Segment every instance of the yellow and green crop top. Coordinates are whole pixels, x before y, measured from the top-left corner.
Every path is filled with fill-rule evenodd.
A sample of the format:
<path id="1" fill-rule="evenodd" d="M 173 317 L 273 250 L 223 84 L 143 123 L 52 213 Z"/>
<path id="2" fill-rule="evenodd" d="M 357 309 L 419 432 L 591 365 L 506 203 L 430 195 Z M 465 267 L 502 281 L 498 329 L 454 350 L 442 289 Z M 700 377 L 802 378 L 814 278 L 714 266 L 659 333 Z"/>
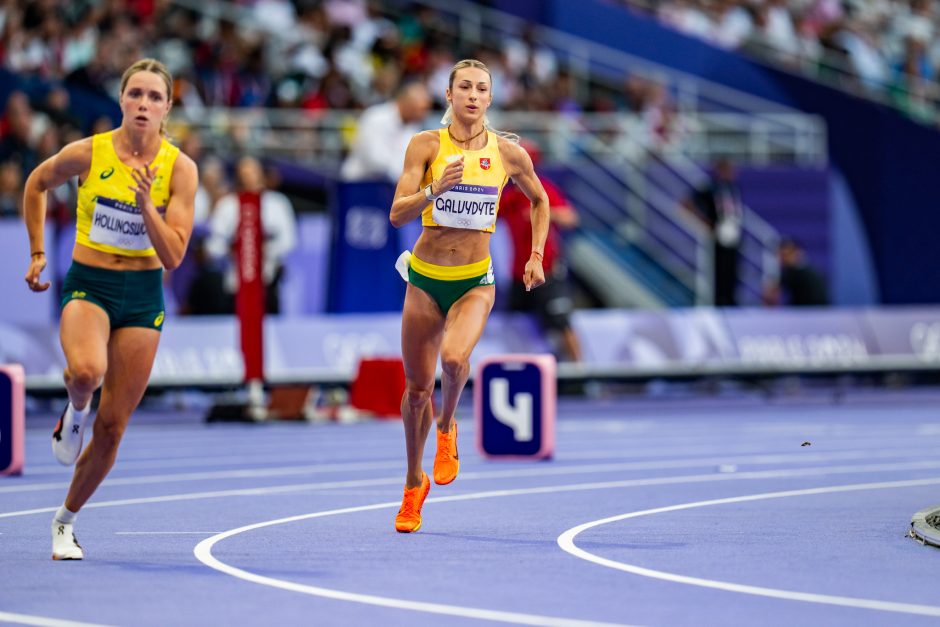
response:
<path id="1" fill-rule="evenodd" d="M 152 256 L 156 254 L 148 235 L 141 211 L 136 205 L 134 192 L 129 188 L 137 186 L 131 174 L 132 168 L 120 161 L 114 148 L 111 131 L 93 136 L 93 148 L 91 164 L 87 179 L 79 186 L 77 208 L 77 243 L 99 251 L 134 257 Z M 170 183 L 173 167 L 180 150 L 164 139 L 157 155 L 150 165 L 151 169 L 158 168 L 151 190 L 151 197 L 160 214 L 164 216 L 170 193 Z"/>
<path id="2" fill-rule="evenodd" d="M 422 226 L 441 226 L 494 232 L 500 197 L 508 177 L 500 156 L 497 135 L 491 131 L 487 131 L 487 145 L 479 150 L 462 150 L 453 143 L 446 128 L 439 130 L 440 146 L 436 157 L 423 177 L 422 188 L 441 177 L 446 165 L 462 155 L 464 159 L 463 177 L 461 182 L 427 205 L 422 213 Z"/>

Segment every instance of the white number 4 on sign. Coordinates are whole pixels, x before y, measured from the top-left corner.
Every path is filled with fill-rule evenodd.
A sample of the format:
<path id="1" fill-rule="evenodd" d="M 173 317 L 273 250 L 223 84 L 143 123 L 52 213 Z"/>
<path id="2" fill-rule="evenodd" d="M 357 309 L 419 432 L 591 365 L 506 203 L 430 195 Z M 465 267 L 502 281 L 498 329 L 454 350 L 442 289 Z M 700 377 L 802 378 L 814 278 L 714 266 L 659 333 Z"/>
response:
<path id="1" fill-rule="evenodd" d="M 517 393 L 510 402 L 509 381 L 504 378 L 492 378 L 490 382 L 490 400 L 491 410 L 495 418 L 501 423 L 513 429 L 513 437 L 518 442 L 530 442 L 533 438 L 533 395 L 529 393 Z"/>

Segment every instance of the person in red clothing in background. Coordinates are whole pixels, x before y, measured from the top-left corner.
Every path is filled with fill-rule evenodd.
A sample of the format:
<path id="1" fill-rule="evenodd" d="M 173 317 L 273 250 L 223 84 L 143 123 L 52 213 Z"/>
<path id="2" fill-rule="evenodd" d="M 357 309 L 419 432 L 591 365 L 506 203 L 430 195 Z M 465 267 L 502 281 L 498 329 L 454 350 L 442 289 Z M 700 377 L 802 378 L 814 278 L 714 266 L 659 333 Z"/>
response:
<path id="1" fill-rule="evenodd" d="M 544 331 L 558 335 L 562 351 L 561 358 L 568 361 L 581 361 L 581 348 L 578 338 L 571 326 L 570 320 L 573 304 L 567 279 L 567 267 L 564 261 L 560 230 L 568 230 L 576 227 L 579 221 L 577 212 L 557 185 L 545 177 L 539 176 L 549 200 L 550 216 L 550 227 L 545 246 L 543 264 L 546 282 L 537 290 L 527 290 L 523 281 L 525 266 L 530 257 L 526 254 L 531 250 L 532 231 L 529 199 L 513 184 L 504 189 L 500 202 L 499 217 L 508 227 L 513 245 L 512 270 L 512 285 L 510 299 L 510 310 L 535 313 Z M 538 147 L 528 142 L 522 142 L 536 167 L 541 157 Z"/>

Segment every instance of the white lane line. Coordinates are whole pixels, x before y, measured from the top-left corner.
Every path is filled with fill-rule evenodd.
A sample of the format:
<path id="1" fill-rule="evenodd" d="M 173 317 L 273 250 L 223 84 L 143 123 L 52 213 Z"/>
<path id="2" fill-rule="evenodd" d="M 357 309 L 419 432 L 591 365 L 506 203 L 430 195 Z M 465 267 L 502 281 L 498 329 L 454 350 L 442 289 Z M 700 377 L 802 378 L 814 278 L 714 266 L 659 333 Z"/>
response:
<path id="1" fill-rule="evenodd" d="M 221 533 L 217 531 L 116 531 L 115 535 L 212 535 Z"/>
<path id="2" fill-rule="evenodd" d="M 834 486 L 757 494 L 687 503 L 622 514 L 582 524 L 567 530 L 558 537 L 557 543 L 561 549 L 581 559 L 610 568 L 638 575 L 672 582 L 747 594 L 797 601 L 929 616 L 940 616 L 940 607 L 935 606 L 793 591 L 734 583 L 695 577 L 655 570 L 605 558 L 584 550 L 575 544 L 575 538 L 584 531 L 603 525 L 639 517 L 717 505 L 802 496 L 858 491 L 913 487 L 940 484 L 940 478 Z"/>
<path id="3" fill-rule="evenodd" d="M 711 482 L 716 481 L 761 480 L 833 475 L 934 469 L 940 467 L 940 461 L 932 462 L 917 462 L 886 464 L 872 464 L 849 466 L 825 466 L 786 470 L 756 471 L 732 473 L 712 473 L 586 483 L 558 487 L 518 489 L 518 494 L 530 494 L 542 491 L 575 491 L 579 490 Z M 394 477 L 345 481 L 304 483 L 298 484 L 189 493 L 94 502 L 85 505 L 83 509 L 210 499 L 239 496 L 256 496 L 286 494 L 294 492 L 390 485 L 400 486 L 403 480 L 399 475 Z M 520 476 L 527 476 L 526 471 L 500 471 L 489 473 L 471 473 L 461 474 L 462 480 Z M 58 506 L 46 507 L 0 513 L 0 519 L 58 511 Z M 499 494 L 511 494 L 513 490 L 503 490 Z M 553 472 L 544 474 L 569 474 L 566 472 Z"/>
<path id="4" fill-rule="evenodd" d="M 271 457 L 258 456 L 249 454 L 214 457 L 205 456 L 197 451 L 189 456 L 162 457 L 158 460 L 154 459 L 148 460 L 122 459 L 118 469 L 123 471 L 134 470 L 157 470 L 165 468 L 178 468 L 182 465 L 189 467 L 218 466 L 233 465 L 241 468 L 249 459 L 261 463 L 272 461 L 280 463 L 289 463 L 295 465 L 302 465 L 310 461 L 312 454 L 290 456 L 281 454 Z M 72 469 L 66 468 L 58 464 L 28 466 L 29 475 L 39 474 L 51 475 L 71 475 Z M 29 451 L 26 457 L 30 457 Z M 43 455 L 47 454 L 44 449 Z"/>
<path id="5" fill-rule="evenodd" d="M 250 469 L 178 473 L 106 479 L 101 486 L 119 486 L 168 483 L 172 481 L 179 482 L 226 479 L 259 478 L 322 473 L 349 472 L 402 468 L 400 459 L 393 462 L 373 462 L 326 464 Z M 18 493 L 68 488 L 69 482 L 48 482 L 17 486 L 0 486 L 0 493 Z"/>
<path id="6" fill-rule="evenodd" d="M 597 464 L 584 464 L 575 466 L 559 465 L 548 467 L 519 468 L 505 471 L 465 472 L 460 477 L 474 479 L 532 477 L 642 470 L 683 469 L 726 465 L 771 464 L 887 459 L 898 457 L 909 459 L 912 455 L 912 448 L 874 451 L 867 450 L 815 453 L 763 454 L 668 460 L 616 462 Z M 402 467 L 401 461 L 392 462 L 324 464 L 267 468 L 166 474 L 106 479 L 101 486 L 107 487 L 207 480 L 258 478 L 336 472 L 389 469 Z M 9 486 L 0 486 L 0 493 L 19 493 L 61 489 L 68 488 L 68 482 L 47 482 L 33 484 Z"/>
<path id="7" fill-rule="evenodd" d="M 89 623 L 21 614 L 4 612 L 0 611 L 0 621 L 7 623 L 27 625 L 34 625 L 46 627 L 105 627 L 104 625 L 95 623 Z"/>
<path id="8" fill-rule="evenodd" d="M 504 611 L 410 600 L 349 592 L 290 582 L 256 574 L 225 564 L 212 555 L 212 547 L 221 540 L 248 531 L 270 526 L 315 518 L 389 508 L 400 507 L 399 501 L 368 505 L 352 507 L 295 516 L 248 525 L 227 531 L 202 541 L 194 549 L 194 555 L 204 564 L 223 573 L 254 583 L 319 597 L 383 607 L 468 618 L 517 624 L 562 627 L 603 627 L 623 624 L 590 621 Z M 474 499 L 503 495 L 501 491 L 430 499 L 426 502 L 437 502 Z"/>

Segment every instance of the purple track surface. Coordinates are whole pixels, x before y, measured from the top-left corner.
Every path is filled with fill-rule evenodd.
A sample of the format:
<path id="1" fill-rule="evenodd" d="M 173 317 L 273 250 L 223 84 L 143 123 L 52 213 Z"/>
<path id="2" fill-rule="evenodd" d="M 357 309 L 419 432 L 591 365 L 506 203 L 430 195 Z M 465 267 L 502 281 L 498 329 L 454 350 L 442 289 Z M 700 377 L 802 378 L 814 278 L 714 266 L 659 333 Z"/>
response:
<path id="1" fill-rule="evenodd" d="M 469 408 L 460 411 L 462 474 L 449 486 L 432 486 L 420 533 L 401 535 L 392 529 L 403 482 L 403 435 L 399 421 L 334 424 L 204 425 L 195 413 L 141 411 L 133 420 L 112 473 L 79 516 L 75 531 L 87 554 L 83 562 L 52 562 L 49 533 L 52 514 L 64 497 L 71 470 L 56 465 L 49 449 L 52 414 L 28 417 L 26 476 L 0 480 L 0 622 L 47 625 L 463 625 L 503 623 L 537 625 L 911 625 L 940 624 L 939 552 L 904 537 L 913 512 L 940 502 L 940 392 L 915 390 L 906 392 L 851 392 L 835 403 L 829 395 L 767 401 L 751 396 L 591 401 L 561 399 L 555 460 L 548 462 L 489 462 L 478 456 Z M 433 433 L 425 456 L 429 471 L 434 448 Z"/>

